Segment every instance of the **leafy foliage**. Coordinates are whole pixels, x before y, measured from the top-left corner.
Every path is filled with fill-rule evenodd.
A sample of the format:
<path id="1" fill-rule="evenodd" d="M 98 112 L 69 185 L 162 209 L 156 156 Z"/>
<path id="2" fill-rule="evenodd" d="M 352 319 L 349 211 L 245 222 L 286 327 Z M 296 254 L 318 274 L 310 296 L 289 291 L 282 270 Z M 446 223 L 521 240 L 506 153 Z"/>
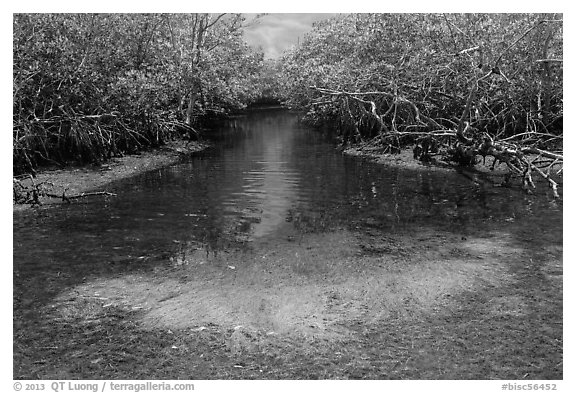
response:
<path id="1" fill-rule="evenodd" d="M 560 15 L 490 14 L 441 15 L 435 14 L 350 14 L 319 22 L 300 47 L 283 57 L 286 96 L 290 97 L 288 103 L 294 107 L 307 108 L 311 122 L 324 122 L 329 119 L 336 120 L 345 142 L 355 142 L 377 136 L 381 130 L 376 122 L 367 120 L 361 107 L 369 108 L 358 102 L 350 107 L 354 120 L 346 122 L 337 97 L 326 100 L 325 94 L 313 87 L 350 92 L 385 92 L 390 95 L 371 96 L 387 129 L 401 130 L 414 129 L 453 128 L 459 123 L 473 85 L 478 84 L 478 91 L 466 119 L 473 126 L 494 135 L 508 136 L 526 132 L 562 132 L 562 61 L 541 61 L 562 59 L 562 24 Z M 415 122 L 416 110 L 435 122 L 426 124 Z M 359 131 L 349 133 L 350 125 Z M 489 72 L 490 78 L 480 79 Z"/>
<path id="2" fill-rule="evenodd" d="M 463 166 L 475 166 L 478 156 L 494 158 L 492 168 L 499 162 L 505 163 L 512 173 L 521 177 L 524 188 L 535 187 L 530 173 L 536 173 L 547 181 L 556 197 L 558 183 L 550 177 L 552 169 L 561 174 L 563 159 L 562 151 L 563 87 L 562 66 L 562 15 L 485 14 L 443 15 L 433 14 L 350 14 L 318 23 L 299 48 L 287 54 L 283 59 L 286 94 L 290 105 L 307 109 L 307 121 L 315 125 L 330 124 L 339 134 L 344 145 L 350 143 L 397 153 L 405 146 L 414 145 L 414 158 L 428 161 L 435 155 L 443 155 L 445 160 Z"/>
<path id="3" fill-rule="evenodd" d="M 63 164 L 69 161 L 90 162 L 160 144 L 179 134 L 195 136 L 194 128 L 208 115 L 225 113 L 243 108 L 260 95 L 259 84 L 255 82 L 262 71 L 263 55 L 251 49 L 243 42 L 241 29 L 244 18 L 239 14 L 15 14 L 14 18 L 13 53 L 13 163 L 15 172 L 32 171 L 39 165 L 49 163 Z"/>

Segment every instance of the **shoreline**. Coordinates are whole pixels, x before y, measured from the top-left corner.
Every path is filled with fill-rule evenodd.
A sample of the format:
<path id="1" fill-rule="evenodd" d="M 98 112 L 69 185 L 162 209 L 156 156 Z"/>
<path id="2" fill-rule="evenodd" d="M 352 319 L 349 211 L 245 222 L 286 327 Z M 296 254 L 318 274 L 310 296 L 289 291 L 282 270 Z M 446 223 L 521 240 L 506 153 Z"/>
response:
<path id="1" fill-rule="evenodd" d="M 480 162 L 471 168 L 460 167 L 438 159 L 432 159 L 430 162 L 426 163 L 414 158 L 411 147 L 405 148 L 399 153 L 382 153 L 378 147 L 374 148 L 370 148 L 357 146 L 353 146 L 343 150 L 343 154 L 351 156 L 360 157 L 382 165 L 397 167 L 405 169 L 424 169 L 438 171 L 456 172 L 462 169 L 493 176 L 505 176 L 508 172 L 505 163 L 499 163 L 494 170 L 490 169 L 491 160 L 485 164 Z"/>
<path id="2" fill-rule="evenodd" d="M 519 175 L 513 173 L 505 163 L 499 162 L 493 167 L 493 158 L 486 159 L 483 163 L 480 159 L 473 167 L 462 167 L 434 158 L 429 162 L 423 162 L 413 157 L 412 148 L 405 148 L 399 153 L 393 154 L 381 152 L 379 148 L 360 146 L 353 146 L 343 150 L 342 154 L 360 158 L 381 165 L 399 169 L 421 171 L 431 171 L 439 173 L 454 173 L 463 176 L 473 183 L 483 186 L 512 188 L 522 190 L 527 194 L 540 193 L 552 193 L 550 186 L 546 179 L 536 173 L 531 177 L 535 187 L 531 188 L 524 186 Z M 557 183 L 558 195 L 554 197 L 563 200 L 563 174 L 550 177 Z M 562 167 L 556 165 L 554 171 Z"/>
<path id="3" fill-rule="evenodd" d="M 61 194 L 65 189 L 68 196 L 100 190 L 112 182 L 131 177 L 149 171 L 177 163 L 184 157 L 200 152 L 211 146 L 210 142 L 202 141 L 187 142 L 182 139 L 169 142 L 158 148 L 142 151 L 137 154 L 115 157 L 99 165 L 68 166 L 61 168 L 43 168 L 39 171 L 34 179 L 34 184 L 45 183 L 52 183 L 51 192 L 55 194 Z M 61 198 L 41 197 L 42 205 L 50 205 L 66 203 Z M 13 212 L 28 210 L 33 206 L 30 204 L 17 204 L 13 203 Z M 23 179 L 22 183 L 29 185 L 31 180 Z"/>
<path id="4" fill-rule="evenodd" d="M 210 147 L 211 143 L 204 141 L 197 141 L 189 142 L 182 140 L 174 140 L 158 148 L 142 151 L 136 154 L 113 158 L 98 166 L 94 165 L 67 166 L 62 168 L 48 167 L 43 168 L 39 171 L 34 179 L 34 184 L 45 183 L 50 184 L 52 194 L 61 195 L 65 190 L 67 196 L 97 191 L 105 191 L 104 187 L 112 182 L 130 177 L 179 162 L 183 157 L 198 153 Z M 473 168 L 459 168 L 439 160 L 426 163 L 413 158 L 412 150 L 408 148 L 396 154 L 383 153 L 377 148 L 369 148 L 361 146 L 352 146 L 343 150 L 342 154 L 361 158 L 382 165 L 404 169 L 417 170 L 426 170 L 448 172 L 461 172 L 468 177 L 475 174 L 481 176 L 483 180 L 498 185 L 508 173 L 506 165 L 499 163 L 493 171 L 488 163 L 479 163 Z M 41 197 L 42 205 L 50 205 L 66 203 L 61 198 L 47 197 Z M 32 204 L 17 204 L 13 202 L 13 212 L 23 211 L 31 208 Z M 31 185 L 31 180 L 24 179 L 20 182 L 26 185 Z M 475 177 L 474 181 L 480 181 Z"/>

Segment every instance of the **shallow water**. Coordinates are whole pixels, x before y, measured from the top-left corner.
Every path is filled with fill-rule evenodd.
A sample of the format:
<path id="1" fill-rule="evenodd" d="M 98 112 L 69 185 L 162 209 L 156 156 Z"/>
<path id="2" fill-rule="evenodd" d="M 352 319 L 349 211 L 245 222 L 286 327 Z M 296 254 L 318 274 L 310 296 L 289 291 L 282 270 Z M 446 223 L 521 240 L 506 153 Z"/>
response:
<path id="1" fill-rule="evenodd" d="M 76 282 L 89 276 L 120 272 L 174 262 L 179 250 L 192 248 L 215 254 L 231 249 L 237 250 L 255 244 L 264 247 L 275 242 L 300 240 L 310 234 L 344 228 L 350 230 L 369 227 L 391 232 L 415 233 L 424 229 L 448 231 L 465 235 L 487 227 L 501 227 L 520 236 L 528 236 L 536 231 L 562 237 L 562 203 L 554 200 L 544 184 L 540 186 L 535 195 L 528 195 L 520 190 L 475 184 L 457 173 L 424 169 L 414 170 L 385 167 L 359 158 L 345 156 L 335 150 L 333 142 L 323 134 L 300 127 L 297 115 L 284 111 L 258 111 L 230 122 L 211 135 L 216 146 L 182 163 L 111 184 L 106 190 L 116 192 L 118 197 L 87 200 L 69 205 L 47 207 L 14 214 L 14 266 L 16 287 L 27 277 L 43 277 L 47 274 L 62 275 Z"/>
<path id="2" fill-rule="evenodd" d="M 158 378 L 191 379 L 327 378 L 420 379 L 562 379 L 562 201 L 555 201 L 544 183 L 534 195 L 484 182 L 476 184 L 455 172 L 423 168 L 415 170 L 385 167 L 356 157 L 343 156 L 325 135 L 299 127 L 297 115 L 281 111 L 259 111 L 229 122 L 211 135 L 215 147 L 184 162 L 109 185 L 118 197 L 75 201 L 69 205 L 53 205 L 14 213 L 14 375 L 23 379 Z"/>

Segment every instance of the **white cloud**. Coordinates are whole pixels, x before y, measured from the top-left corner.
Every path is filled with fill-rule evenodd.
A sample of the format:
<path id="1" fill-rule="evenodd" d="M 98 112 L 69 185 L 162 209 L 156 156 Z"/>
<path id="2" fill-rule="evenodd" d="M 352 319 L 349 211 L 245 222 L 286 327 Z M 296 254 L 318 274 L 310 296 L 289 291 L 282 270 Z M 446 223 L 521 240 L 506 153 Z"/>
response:
<path id="1" fill-rule="evenodd" d="M 298 38 L 302 39 L 305 33 L 309 31 L 312 27 L 313 22 L 328 18 L 336 14 L 320 13 L 280 13 L 276 14 L 268 14 L 262 17 L 245 29 L 244 36 L 246 41 L 251 45 L 255 47 L 262 47 L 267 58 L 277 58 L 283 51 L 298 43 Z M 254 14 L 247 14 L 247 20 L 253 18 Z"/>

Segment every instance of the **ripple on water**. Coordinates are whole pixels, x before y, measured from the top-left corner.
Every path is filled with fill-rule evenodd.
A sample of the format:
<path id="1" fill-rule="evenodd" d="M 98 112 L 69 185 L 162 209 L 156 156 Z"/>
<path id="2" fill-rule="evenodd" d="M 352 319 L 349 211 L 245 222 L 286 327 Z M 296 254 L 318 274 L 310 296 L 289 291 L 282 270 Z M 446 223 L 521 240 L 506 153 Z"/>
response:
<path id="1" fill-rule="evenodd" d="M 283 242 L 304 241 L 315 234 L 347 229 L 370 228 L 387 233 L 405 232 L 417 234 L 423 230 L 444 231 L 466 235 L 485 227 L 499 226 L 526 244 L 535 236 L 534 228 L 538 228 L 538 234 L 561 239 L 562 205 L 550 198 L 545 187 L 538 188 L 537 195 L 528 196 L 517 190 L 475 184 L 456 174 L 423 170 L 407 170 L 382 166 L 356 158 L 343 156 L 320 134 L 299 128 L 296 115 L 284 112 L 267 112 L 241 120 L 243 133 L 223 129 L 212 136 L 218 140 L 214 149 L 180 164 L 115 183 L 112 187 L 118 198 L 91 200 L 89 204 L 79 204 L 18 214 L 14 215 L 14 268 L 18 272 L 55 274 L 64 273 L 80 279 L 90 275 L 106 274 L 109 260 L 129 260 L 132 255 L 170 255 L 180 252 L 173 241 L 200 243 L 214 251 L 222 252 L 271 238 Z M 157 263 L 164 264 L 167 258 L 159 258 Z"/>

